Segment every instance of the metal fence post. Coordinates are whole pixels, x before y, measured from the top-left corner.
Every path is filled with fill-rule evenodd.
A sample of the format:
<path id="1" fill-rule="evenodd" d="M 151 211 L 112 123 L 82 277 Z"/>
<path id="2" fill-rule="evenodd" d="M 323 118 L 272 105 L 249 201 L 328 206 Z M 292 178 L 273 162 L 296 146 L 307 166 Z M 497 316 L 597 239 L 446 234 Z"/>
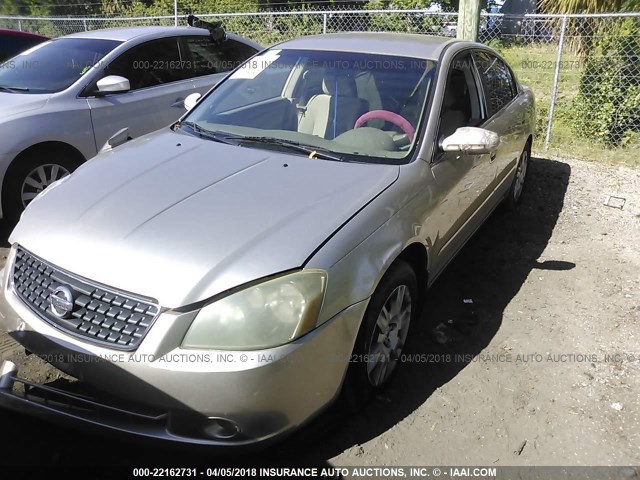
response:
<path id="1" fill-rule="evenodd" d="M 178 26 L 178 5 L 177 0 L 174 0 L 174 26 Z"/>
<path id="2" fill-rule="evenodd" d="M 323 13 L 323 34 L 326 34 L 327 32 L 327 13 Z"/>
<path id="3" fill-rule="evenodd" d="M 551 99 L 550 104 L 547 128 L 544 145 L 544 149 L 548 150 L 549 146 L 554 115 L 555 105 L 557 96 L 561 61 L 562 57 L 567 21 L 567 16 L 565 15 L 562 20 L 558 49 L 555 68 Z"/>
<path id="4" fill-rule="evenodd" d="M 18 20 L 18 30 L 21 31 L 22 31 L 22 27 L 21 20 Z"/>
<path id="5" fill-rule="evenodd" d="M 87 22 L 87 20 L 85 19 L 83 19 L 83 24 L 85 32 L 88 31 Z"/>

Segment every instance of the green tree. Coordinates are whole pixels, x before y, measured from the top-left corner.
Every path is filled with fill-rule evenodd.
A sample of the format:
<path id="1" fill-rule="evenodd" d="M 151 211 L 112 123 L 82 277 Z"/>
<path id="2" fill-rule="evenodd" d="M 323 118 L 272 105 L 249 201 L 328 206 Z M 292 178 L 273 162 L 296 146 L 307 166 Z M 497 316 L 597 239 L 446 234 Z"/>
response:
<path id="1" fill-rule="evenodd" d="M 543 11 L 549 13 L 565 14 L 584 13 L 602 13 L 613 12 L 636 11 L 640 10 L 640 0 L 540 0 L 540 6 Z"/>
<path id="2" fill-rule="evenodd" d="M 0 14 L 9 15 L 42 16 L 71 16 L 95 14 L 100 12 L 100 5 L 93 0 L 22 0 L 18 3 L 13 0 L 0 0 Z"/>
<path id="3" fill-rule="evenodd" d="M 578 94 L 574 102 L 574 120 L 572 127 L 577 134 L 586 138 L 595 138 L 610 146 L 625 145 L 633 133 L 640 130 L 640 23 L 635 19 L 628 18 L 617 20 L 597 43 L 597 49 L 587 57 L 585 68 L 581 78 Z"/>
<path id="4" fill-rule="evenodd" d="M 216 0 L 213 2 L 210 0 L 178 0 L 178 7 L 179 14 L 193 13 L 196 14 L 254 12 L 259 10 L 260 4 L 260 0 Z M 102 0 L 102 9 L 104 13 L 113 14 L 119 14 L 125 16 L 148 16 L 171 15 L 174 11 L 174 0 L 168 0 L 136 1 L 132 2 L 107 0 Z"/>

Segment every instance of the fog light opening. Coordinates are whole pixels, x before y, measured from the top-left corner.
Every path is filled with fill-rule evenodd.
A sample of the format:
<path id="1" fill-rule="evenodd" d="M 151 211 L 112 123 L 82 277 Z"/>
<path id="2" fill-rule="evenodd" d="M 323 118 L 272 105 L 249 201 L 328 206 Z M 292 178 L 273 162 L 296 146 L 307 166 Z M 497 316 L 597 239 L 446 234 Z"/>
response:
<path id="1" fill-rule="evenodd" d="M 240 432 L 240 427 L 234 422 L 227 419 L 216 417 L 209 417 L 205 426 L 204 431 L 207 436 L 218 439 L 228 440 L 237 436 Z"/>

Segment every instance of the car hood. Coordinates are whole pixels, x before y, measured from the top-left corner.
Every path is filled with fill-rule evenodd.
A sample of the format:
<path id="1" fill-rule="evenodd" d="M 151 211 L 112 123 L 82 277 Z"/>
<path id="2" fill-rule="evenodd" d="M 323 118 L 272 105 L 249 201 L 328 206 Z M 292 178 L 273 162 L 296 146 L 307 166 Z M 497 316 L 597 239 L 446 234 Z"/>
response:
<path id="1" fill-rule="evenodd" d="M 45 106 L 50 98 L 52 94 L 27 94 L 0 92 L 0 122 L 3 120 L 16 115 L 41 108 Z"/>
<path id="2" fill-rule="evenodd" d="M 9 239 L 56 266 L 99 283 L 157 299 L 161 305 L 171 308 L 191 304 L 252 280 L 302 266 L 307 258 L 329 237 L 365 205 L 398 178 L 399 166 L 348 163 L 309 159 L 304 156 L 217 143 L 165 130 L 151 134 L 99 155 L 77 170 L 73 175 L 32 202 Z"/>

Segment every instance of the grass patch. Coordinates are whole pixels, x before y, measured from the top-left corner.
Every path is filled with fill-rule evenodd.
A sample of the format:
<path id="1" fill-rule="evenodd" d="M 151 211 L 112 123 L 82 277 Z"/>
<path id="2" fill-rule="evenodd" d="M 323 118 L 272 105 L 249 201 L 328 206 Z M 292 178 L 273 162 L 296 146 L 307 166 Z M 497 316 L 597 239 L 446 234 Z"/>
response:
<path id="1" fill-rule="evenodd" d="M 538 155 L 562 158 L 577 158 L 615 164 L 621 164 L 635 168 L 640 168 L 640 159 L 637 153 L 640 148 L 640 135 L 630 135 L 624 146 L 615 148 L 609 147 L 600 142 L 578 136 L 572 129 L 576 114 L 573 109 L 573 101 L 577 95 L 580 81 L 584 68 L 584 61 L 566 49 L 562 55 L 559 73 L 559 82 L 549 148 L 545 151 L 544 146 L 557 57 L 557 43 L 550 44 L 524 45 L 494 45 L 501 53 L 513 68 L 520 82 L 531 87 L 536 96 L 537 110 L 537 128 L 534 149 Z"/>

